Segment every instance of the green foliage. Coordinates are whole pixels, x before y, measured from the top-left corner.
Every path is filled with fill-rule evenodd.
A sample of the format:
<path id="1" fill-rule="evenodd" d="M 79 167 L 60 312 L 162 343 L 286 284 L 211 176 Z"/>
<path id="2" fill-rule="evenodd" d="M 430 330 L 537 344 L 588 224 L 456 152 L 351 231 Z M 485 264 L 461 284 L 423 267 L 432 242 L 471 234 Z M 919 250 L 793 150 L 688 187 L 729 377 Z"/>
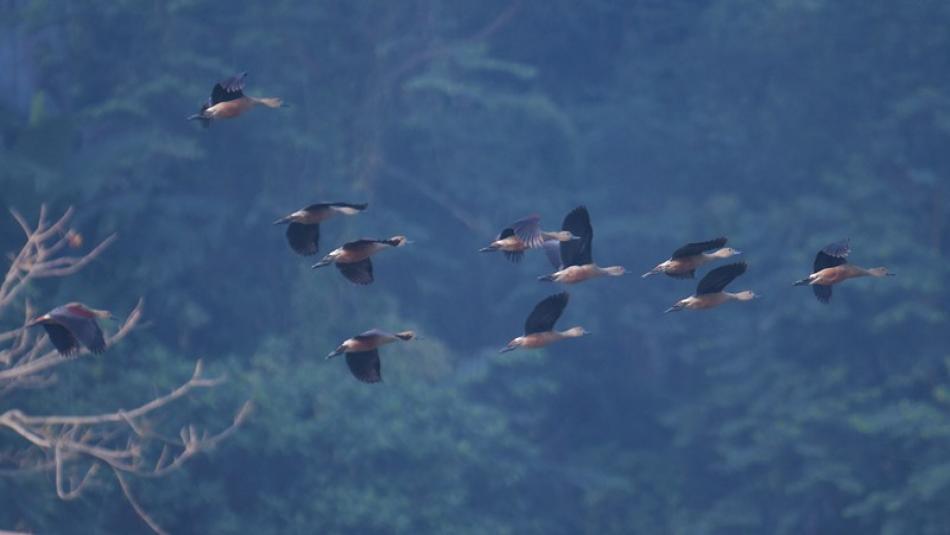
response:
<path id="1" fill-rule="evenodd" d="M 223 5 L 205 0 L 148 3 L 126 0 L 71 5 L 29 0 L 0 7 L 0 64 L 11 80 L 0 79 L 0 203 L 29 212 L 42 202 L 79 208 L 78 230 L 90 241 L 118 231 L 120 239 L 104 258 L 73 278 L 32 288 L 30 297 L 40 308 L 76 298 L 121 312 L 143 295 L 150 326 L 99 359 L 78 361 L 48 391 L 19 393 L 2 401 L 39 413 L 129 406 L 182 380 L 198 355 L 232 379 L 226 387 L 182 407 L 220 422 L 246 397 L 257 406 L 250 425 L 233 439 L 166 480 L 132 482 L 142 504 L 172 533 L 945 533 L 950 520 L 948 309 L 950 79 L 945 72 L 950 6 L 944 2 L 711 1 L 625 2 L 298 2 Z M 536 211 L 551 229 L 570 208 L 583 202 L 590 208 L 596 229 L 595 259 L 642 274 L 683 242 L 727 235 L 751 266 L 736 285 L 761 293 L 761 299 L 708 312 L 664 317 L 660 311 L 693 291 L 693 282 L 631 276 L 577 286 L 561 323 L 583 325 L 596 334 L 537 353 L 494 354 L 514 336 L 534 303 L 554 290 L 533 280 L 549 268 L 539 254 L 517 265 L 476 252 L 503 224 Z M 45 475 L 0 479 L 0 526 L 42 533 L 131 533 L 145 530 L 113 487 L 99 487 L 77 502 L 58 502 Z M 377 256 L 375 285 L 362 289 L 290 252 L 274 218 L 318 200 L 369 201 L 368 212 L 324 224 L 321 251 L 355 237 L 406 234 L 417 243 Z M 816 250 L 850 236 L 856 264 L 889 266 L 899 277 L 842 284 L 828 307 L 790 283 L 807 274 Z M 371 327 L 418 330 L 425 339 L 384 347 L 382 385 L 358 384 L 341 360 L 322 360 L 340 340 Z M 248 69 L 248 94 L 283 97 L 290 108 L 251 113 L 204 129 L 184 118 L 198 109 L 215 80 Z M 3 253 L 20 246 L 13 221 L 0 225 Z M 12 436 L 1 435 L 0 452 L 16 446 Z"/>

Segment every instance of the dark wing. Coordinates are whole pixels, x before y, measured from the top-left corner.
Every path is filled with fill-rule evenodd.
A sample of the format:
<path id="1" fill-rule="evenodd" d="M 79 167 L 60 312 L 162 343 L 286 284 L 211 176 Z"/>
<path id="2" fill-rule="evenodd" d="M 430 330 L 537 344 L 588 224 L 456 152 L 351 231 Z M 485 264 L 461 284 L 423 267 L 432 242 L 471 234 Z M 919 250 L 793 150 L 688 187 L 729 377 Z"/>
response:
<path id="1" fill-rule="evenodd" d="M 743 274 L 747 268 L 746 262 L 740 262 L 719 267 L 710 271 L 700 281 L 697 287 L 696 295 L 710 294 L 720 292 L 737 277 Z"/>
<path id="2" fill-rule="evenodd" d="M 210 102 L 213 105 L 223 102 L 234 100 L 243 97 L 243 90 L 245 83 L 247 72 L 243 72 L 231 77 L 223 80 L 214 85 L 212 92 Z"/>
<path id="3" fill-rule="evenodd" d="M 514 263 L 520 263 L 523 257 L 524 253 L 520 251 L 503 251 L 505 258 Z"/>
<path id="4" fill-rule="evenodd" d="M 514 222 L 510 227 L 515 235 L 529 248 L 535 248 L 540 247 L 543 243 L 540 226 L 540 216 L 533 215 L 526 218 Z"/>
<path id="5" fill-rule="evenodd" d="M 341 247 L 343 249 L 348 251 L 355 250 L 359 250 L 375 243 L 389 243 L 388 240 L 371 239 L 367 238 L 364 238 L 345 243 Z"/>
<path id="6" fill-rule="evenodd" d="M 690 243 L 678 249 L 672 254 L 671 258 L 674 259 L 698 255 L 706 251 L 722 248 L 727 242 L 727 238 L 721 237 L 713 240 L 702 242 Z"/>
<path id="7" fill-rule="evenodd" d="M 695 277 L 695 270 L 691 270 L 687 272 L 664 272 L 664 274 L 672 278 L 679 279 L 691 279 Z"/>
<path id="8" fill-rule="evenodd" d="M 53 323 L 43 323 L 42 325 L 46 331 L 51 342 L 60 354 L 64 356 L 70 356 L 79 350 L 79 346 L 76 339 L 66 328 L 61 325 Z"/>
<path id="9" fill-rule="evenodd" d="M 569 213 L 565 218 L 562 225 L 562 229 L 581 239 L 576 239 L 560 242 L 560 248 L 561 264 L 565 267 L 592 264 L 592 247 L 593 231 L 587 209 L 583 206 L 579 206 Z"/>
<path id="10" fill-rule="evenodd" d="M 825 304 L 829 303 L 832 295 L 832 286 L 816 285 L 812 285 L 811 287 L 816 297 L 820 302 Z"/>
<path id="11" fill-rule="evenodd" d="M 820 270 L 844 264 L 847 262 L 846 258 L 850 252 L 849 240 L 845 239 L 828 245 L 816 254 L 813 266 L 813 273 L 820 271 Z"/>
<path id="12" fill-rule="evenodd" d="M 318 250 L 320 234 L 320 228 L 318 224 L 305 224 L 292 222 L 287 226 L 286 236 L 289 244 L 292 249 L 299 254 L 307 256 L 316 254 Z"/>
<path id="13" fill-rule="evenodd" d="M 555 271 L 557 271 L 565 267 L 562 263 L 560 244 L 557 240 L 546 240 L 543 245 L 543 247 L 545 254 Z"/>
<path id="14" fill-rule="evenodd" d="M 567 291 L 547 297 L 536 305 L 528 317 L 525 322 L 525 335 L 551 331 L 561 315 L 569 300 L 569 295 Z"/>
<path id="15" fill-rule="evenodd" d="M 366 383 L 376 383 L 382 381 L 380 361 L 378 350 L 374 349 L 363 352 L 358 352 L 346 353 L 346 361 L 353 375 L 359 380 Z"/>
<path id="16" fill-rule="evenodd" d="M 55 319 L 55 321 L 69 331 L 71 335 L 90 351 L 94 353 L 102 353 L 106 348 L 105 340 L 102 332 L 96 321 L 91 318 L 80 318 L 68 313 L 60 313 L 58 308 L 49 314 Z"/>
<path id="17" fill-rule="evenodd" d="M 362 285 L 367 285 L 374 282 L 372 262 L 368 258 L 358 262 L 350 263 L 334 263 L 344 277 L 354 283 Z"/>
<path id="18" fill-rule="evenodd" d="M 381 338 L 390 338 L 395 336 L 390 332 L 375 328 L 373 328 L 353 337 L 353 339 L 361 341 L 372 341 Z"/>
<path id="19" fill-rule="evenodd" d="M 497 236 L 496 240 L 502 240 L 515 235 L 514 229 L 510 227 L 506 227 L 508 228 L 503 229 L 499 235 Z"/>

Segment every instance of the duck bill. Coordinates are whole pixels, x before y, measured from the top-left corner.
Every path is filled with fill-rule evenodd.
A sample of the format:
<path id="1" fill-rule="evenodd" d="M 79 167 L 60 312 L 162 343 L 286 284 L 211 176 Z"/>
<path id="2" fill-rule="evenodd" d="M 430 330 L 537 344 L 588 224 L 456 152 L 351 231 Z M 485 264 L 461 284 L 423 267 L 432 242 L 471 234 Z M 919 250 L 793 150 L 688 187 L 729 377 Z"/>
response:
<path id="1" fill-rule="evenodd" d="M 506 353 L 514 350 L 518 347 L 513 345 L 509 345 L 499 350 L 499 353 Z"/>
<path id="2" fill-rule="evenodd" d="M 678 312 L 682 310 L 682 307 L 675 305 L 663 311 L 665 315 L 666 314 L 673 312 Z"/>
<path id="3" fill-rule="evenodd" d="M 319 268 L 324 267 L 331 264 L 332 260 L 324 259 L 319 262 L 311 266 L 312 269 L 315 269 Z"/>

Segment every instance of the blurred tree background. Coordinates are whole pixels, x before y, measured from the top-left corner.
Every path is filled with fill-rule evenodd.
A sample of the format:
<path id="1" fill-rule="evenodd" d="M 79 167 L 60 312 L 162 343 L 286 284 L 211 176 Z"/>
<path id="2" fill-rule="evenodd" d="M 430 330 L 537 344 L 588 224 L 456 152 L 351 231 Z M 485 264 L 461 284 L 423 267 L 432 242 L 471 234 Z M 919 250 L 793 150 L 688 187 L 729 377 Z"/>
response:
<path id="1" fill-rule="evenodd" d="M 169 479 L 131 482 L 141 504 L 171 533 L 510 533 L 782 533 L 950 533 L 950 363 L 947 177 L 950 173 L 950 4 L 943 1 L 718 0 L 376 1 L 168 2 L 0 0 L 0 205 L 33 214 L 44 201 L 54 210 L 77 206 L 80 232 L 94 240 L 118 231 L 120 241 L 76 278 L 34 286 L 31 298 L 40 309 L 77 299 L 124 314 L 143 296 L 150 325 L 101 357 L 66 366 L 55 389 L 0 397 L 0 406 L 61 413 L 133 404 L 182 380 L 198 356 L 232 380 L 212 397 L 191 402 L 227 421 L 238 400 L 251 397 L 258 409 L 239 435 Z M 517 265 L 477 252 L 504 224 L 536 211 L 550 229 L 582 202 L 592 211 L 599 263 L 626 265 L 631 275 L 575 286 L 562 325 L 582 324 L 596 335 L 535 353 L 495 354 L 521 327 L 533 304 L 555 289 L 533 279 L 549 269 L 540 253 Z M 0 477 L 0 529 L 83 534 L 148 532 L 115 488 L 106 484 L 73 503 L 57 500 L 48 476 Z M 360 236 L 408 235 L 416 243 L 378 258 L 376 284 L 360 288 L 290 252 L 274 218 L 321 199 L 371 203 L 367 213 L 324 224 L 321 250 Z M 743 251 L 751 269 L 733 286 L 757 290 L 762 299 L 705 313 L 660 314 L 694 289 L 694 282 L 638 277 L 683 243 L 720 235 Z M 821 245 L 851 236 L 855 263 L 889 266 L 898 278 L 848 282 L 826 307 L 791 282 L 806 275 Z M 322 360 L 342 339 L 371 327 L 418 330 L 425 339 L 383 351 L 384 384 L 358 384 L 340 360 Z M 249 70 L 248 94 L 283 97 L 291 108 L 253 111 L 205 130 L 187 121 L 218 79 Z M 0 220 L 0 252 L 20 247 L 19 228 Z M 14 447 L 14 436 L 0 433 L 0 451 Z"/>

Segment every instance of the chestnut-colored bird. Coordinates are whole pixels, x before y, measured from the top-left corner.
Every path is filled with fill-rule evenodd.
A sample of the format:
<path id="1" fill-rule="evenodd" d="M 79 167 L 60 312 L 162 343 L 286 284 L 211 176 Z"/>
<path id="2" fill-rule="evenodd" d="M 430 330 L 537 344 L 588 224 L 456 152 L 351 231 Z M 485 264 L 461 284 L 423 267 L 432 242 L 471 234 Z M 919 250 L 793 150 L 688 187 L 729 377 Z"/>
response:
<path id="1" fill-rule="evenodd" d="M 351 215 L 357 214 L 366 209 L 368 205 L 367 203 L 358 204 L 339 202 L 312 204 L 275 221 L 274 224 L 288 224 L 286 235 L 290 247 L 299 254 L 307 256 L 315 254 L 319 249 L 320 229 L 320 223 L 338 214 Z"/>
<path id="2" fill-rule="evenodd" d="M 374 282 L 373 267 L 369 257 L 384 249 L 399 247 L 411 243 L 403 236 L 395 236 L 388 239 L 372 239 L 366 238 L 346 243 L 329 253 L 319 262 L 313 265 L 312 268 L 319 268 L 333 263 L 345 278 L 356 284 L 367 285 Z"/>
<path id="3" fill-rule="evenodd" d="M 46 331 L 51 342 L 58 352 L 64 356 L 71 356 L 80 350 L 80 344 L 93 353 L 99 354 L 105 351 L 106 347 L 105 339 L 96 319 L 110 319 L 114 316 L 108 311 L 93 309 L 77 302 L 73 302 L 55 308 L 51 311 L 28 322 L 27 327 L 42 325 Z"/>
<path id="4" fill-rule="evenodd" d="M 502 230 L 496 238 L 486 247 L 479 250 L 481 252 L 489 252 L 502 251 L 507 259 L 515 263 L 520 262 L 525 250 L 541 247 L 546 241 L 563 242 L 578 239 L 569 232 L 565 231 L 542 231 L 540 225 L 540 216 L 534 215 L 517 221 Z"/>
<path id="5" fill-rule="evenodd" d="M 380 346 L 399 341 L 409 341 L 416 337 L 414 331 L 405 331 L 397 333 L 392 333 L 375 328 L 346 340 L 325 358 L 329 359 L 340 354 L 346 354 L 346 360 L 351 373 L 359 380 L 366 383 L 376 383 L 381 381 L 381 365 L 378 350 Z"/>
<path id="6" fill-rule="evenodd" d="M 498 352 L 504 353 L 519 348 L 531 349 L 544 347 L 554 342 L 568 338 L 574 338 L 591 334 L 582 327 L 578 326 L 562 331 L 554 331 L 554 326 L 568 303 L 569 299 L 569 293 L 564 292 L 547 297 L 536 305 L 526 320 L 524 327 L 524 335 L 515 338 Z"/>
<path id="7" fill-rule="evenodd" d="M 795 286 L 810 285 L 817 299 L 824 304 L 829 303 L 832 296 L 832 286 L 851 278 L 869 276 L 878 278 L 896 275 L 891 273 L 884 267 L 871 268 L 867 269 L 848 263 L 846 259 L 850 252 L 849 240 L 845 239 L 828 245 L 817 253 L 813 265 L 813 273 L 806 278 L 795 282 Z"/>
<path id="8" fill-rule="evenodd" d="M 626 270 L 621 266 L 599 267 L 592 261 L 592 247 L 593 231 L 588 211 L 585 206 L 579 206 L 570 212 L 565 218 L 562 225 L 562 230 L 578 238 L 560 242 L 549 241 L 544 244 L 545 249 L 552 249 L 558 256 L 559 263 L 555 266 L 556 271 L 552 274 L 537 278 L 541 281 L 551 281 L 564 284 L 572 284 L 603 276 L 622 276 Z"/>
<path id="9" fill-rule="evenodd" d="M 724 292 L 725 287 L 735 279 L 746 271 L 747 267 L 745 261 L 715 268 L 703 277 L 698 284 L 694 295 L 681 300 L 665 311 L 666 313 L 684 310 L 698 310 L 712 308 L 729 301 L 748 301 L 757 297 L 755 293 L 748 290 L 736 293 Z"/>
<path id="10" fill-rule="evenodd" d="M 199 113 L 189 116 L 187 120 L 199 120 L 204 127 L 209 127 L 212 120 L 228 119 L 237 117 L 259 104 L 269 108 L 287 107 L 280 98 L 272 97 L 256 97 L 248 96 L 243 93 L 247 72 L 243 72 L 216 83 L 208 100 L 203 104 Z"/>
<path id="11" fill-rule="evenodd" d="M 741 254 L 741 251 L 723 246 L 727 243 L 727 238 L 721 237 L 710 241 L 690 243 L 674 251 L 671 258 L 661 263 L 650 271 L 643 274 L 642 279 L 660 272 L 674 278 L 694 278 L 696 269 L 705 263 L 719 259 L 723 259 Z"/>

